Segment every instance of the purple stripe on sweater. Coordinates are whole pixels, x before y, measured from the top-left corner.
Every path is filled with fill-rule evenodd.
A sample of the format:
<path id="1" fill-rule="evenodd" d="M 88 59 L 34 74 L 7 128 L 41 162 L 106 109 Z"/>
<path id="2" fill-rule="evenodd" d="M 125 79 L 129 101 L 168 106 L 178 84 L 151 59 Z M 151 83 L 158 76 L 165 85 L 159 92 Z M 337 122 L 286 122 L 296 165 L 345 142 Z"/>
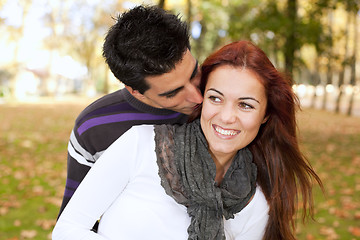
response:
<path id="1" fill-rule="evenodd" d="M 64 196 L 70 198 L 72 197 L 75 191 L 75 190 L 70 189 L 66 188 L 65 189 Z"/>
<path id="2" fill-rule="evenodd" d="M 134 109 L 129 103 L 125 102 L 120 104 L 108 106 L 98 109 L 89 113 L 83 117 L 79 120 L 76 122 L 82 122 L 85 118 L 89 118 L 96 115 L 113 114 L 115 114 L 120 111 L 125 112 L 134 110 Z"/>
<path id="3" fill-rule="evenodd" d="M 67 179 L 66 183 L 66 187 L 69 188 L 73 189 L 77 189 L 77 188 L 80 184 L 79 182 L 74 180 L 68 179 Z"/>
<path id="4" fill-rule="evenodd" d="M 79 182 L 69 179 L 67 179 L 66 184 L 64 195 L 66 197 L 67 197 L 71 198 L 77 188 L 80 184 Z"/>
<path id="5" fill-rule="evenodd" d="M 144 113 L 120 113 L 122 114 L 117 114 L 99 117 L 88 120 L 81 124 L 81 125 L 77 130 L 78 134 L 80 135 L 90 128 L 100 125 L 105 124 L 119 122 L 127 121 L 142 120 L 158 120 L 169 119 L 177 117 L 181 113 L 176 113 L 168 115 L 156 115 Z"/>

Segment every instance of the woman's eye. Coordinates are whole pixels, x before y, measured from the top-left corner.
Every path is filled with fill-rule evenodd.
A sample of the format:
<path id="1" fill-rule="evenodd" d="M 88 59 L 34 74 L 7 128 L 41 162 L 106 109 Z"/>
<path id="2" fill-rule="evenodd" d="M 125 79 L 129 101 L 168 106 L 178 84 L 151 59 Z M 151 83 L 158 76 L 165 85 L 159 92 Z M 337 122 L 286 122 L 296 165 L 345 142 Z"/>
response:
<path id="1" fill-rule="evenodd" d="M 221 101 L 221 99 L 215 96 L 209 96 L 209 98 L 211 101 L 216 103 Z"/>
<path id="2" fill-rule="evenodd" d="M 239 104 L 240 108 L 245 109 L 253 109 L 255 108 L 251 105 L 244 102 L 242 102 Z"/>

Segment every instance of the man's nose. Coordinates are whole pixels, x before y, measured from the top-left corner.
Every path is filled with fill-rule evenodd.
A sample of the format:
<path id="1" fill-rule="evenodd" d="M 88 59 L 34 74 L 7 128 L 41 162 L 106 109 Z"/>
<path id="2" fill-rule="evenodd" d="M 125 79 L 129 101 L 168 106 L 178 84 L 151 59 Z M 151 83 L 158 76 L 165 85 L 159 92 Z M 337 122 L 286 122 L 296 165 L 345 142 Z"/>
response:
<path id="1" fill-rule="evenodd" d="M 198 87 L 193 84 L 188 84 L 187 95 L 187 101 L 190 102 L 198 104 L 202 103 L 203 99 L 203 97 Z"/>

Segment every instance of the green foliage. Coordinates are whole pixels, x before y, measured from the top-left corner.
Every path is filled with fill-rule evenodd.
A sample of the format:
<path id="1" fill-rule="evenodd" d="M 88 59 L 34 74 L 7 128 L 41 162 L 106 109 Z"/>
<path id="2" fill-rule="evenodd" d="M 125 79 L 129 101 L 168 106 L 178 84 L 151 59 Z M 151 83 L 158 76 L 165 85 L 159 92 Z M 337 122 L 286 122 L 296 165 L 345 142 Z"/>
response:
<path id="1" fill-rule="evenodd" d="M 227 31 L 229 23 L 230 23 L 227 12 L 228 8 L 224 6 L 221 0 L 206 0 L 202 1 L 198 1 L 198 5 L 194 6 L 192 13 L 193 14 L 192 19 L 200 23 L 202 27 L 200 37 L 197 39 L 191 39 L 192 52 L 199 60 L 201 62 L 212 52 L 220 46 L 227 43 L 227 38 L 219 35 L 219 31 Z"/>
<path id="2" fill-rule="evenodd" d="M 228 42 L 246 39 L 254 42 L 258 45 L 268 54 L 275 64 L 283 70 L 294 71 L 300 72 L 307 68 L 311 69 L 314 61 L 319 61 L 320 58 L 326 58 L 330 61 L 335 60 L 337 56 L 332 52 L 334 45 L 334 41 L 338 42 L 342 40 L 343 34 L 334 35 L 329 29 L 329 23 L 327 20 L 328 13 L 338 8 L 347 9 L 348 13 L 356 11 L 359 7 L 359 0 L 349 0 L 345 1 L 335 0 L 312 0 L 308 1 L 290 0 L 286 1 L 262 0 L 247 1 L 241 0 L 226 1 L 214 0 L 200 0 L 193 4 L 194 20 L 198 19 L 202 26 L 202 33 L 200 38 L 193 41 L 193 52 L 202 60 L 211 52 L 220 46 Z M 306 46 L 311 46 L 315 47 L 316 53 L 316 59 L 309 61 L 303 58 L 301 52 Z M 219 37 L 218 32 L 220 29 L 227 33 L 225 37 Z M 320 64 L 319 67 L 325 67 Z"/>

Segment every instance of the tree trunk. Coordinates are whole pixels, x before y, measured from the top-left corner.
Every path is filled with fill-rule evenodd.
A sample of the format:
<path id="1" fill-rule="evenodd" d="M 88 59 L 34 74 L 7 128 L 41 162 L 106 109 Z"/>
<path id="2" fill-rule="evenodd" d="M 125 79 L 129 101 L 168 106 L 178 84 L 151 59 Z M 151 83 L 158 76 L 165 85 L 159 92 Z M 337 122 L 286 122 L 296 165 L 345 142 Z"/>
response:
<path id="1" fill-rule="evenodd" d="M 292 76 L 293 72 L 296 44 L 296 39 L 295 32 L 296 34 L 297 14 L 297 0 L 287 0 L 287 15 L 289 22 L 289 27 L 285 45 L 285 71 Z"/>
<path id="2" fill-rule="evenodd" d="M 351 14 L 350 12 L 347 12 L 347 16 L 345 32 L 345 51 L 344 58 L 342 64 L 342 68 L 339 75 L 339 79 L 338 83 L 339 93 L 336 100 L 336 105 L 335 112 L 338 113 L 340 112 L 340 108 L 341 100 L 344 94 L 344 85 L 345 79 L 344 81 L 345 75 L 345 71 L 348 64 L 347 61 L 348 56 L 348 52 L 349 36 L 348 38 L 350 20 Z"/>
<path id="3" fill-rule="evenodd" d="M 159 5 L 159 7 L 164 9 L 165 5 L 165 0 L 159 0 L 158 7 Z"/>
<path id="4" fill-rule="evenodd" d="M 187 0 L 187 21 L 189 26 L 191 26 L 192 18 L 192 5 L 191 0 Z"/>
<path id="5" fill-rule="evenodd" d="M 354 45 L 353 52 L 350 63 L 351 67 L 350 80 L 350 84 L 352 87 L 352 91 L 347 111 L 347 115 L 351 116 L 352 114 L 354 100 L 355 94 L 354 88 L 356 85 L 356 56 L 358 45 L 357 30 L 358 32 L 357 25 L 357 16 L 356 11 L 353 15 L 354 19 Z"/>
<path id="6" fill-rule="evenodd" d="M 20 53 L 19 51 L 21 39 L 22 39 L 24 35 L 25 21 L 32 3 L 33 2 L 22 1 L 20 2 L 22 9 L 23 7 L 23 12 L 21 18 L 21 24 L 18 29 L 17 29 L 12 30 L 12 34 L 14 34 L 13 38 L 14 36 L 15 45 L 13 63 L 12 62 L 13 69 L 12 76 L 10 80 L 10 98 L 12 99 L 16 99 L 17 85 L 17 80 L 20 69 L 19 57 Z"/>
<path id="7" fill-rule="evenodd" d="M 103 88 L 103 92 L 104 94 L 108 94 L 109 92 L 109 84 L 108 69 L 105 65 L 104 70 L 104 79 Z"/>
<path id="8" fill-rule="evenodd" d="M 332 29 L 333 23 L 333 9 L 330 9 L 328 14 L 328 18 L 329 36 L 329 47 L 327 51 L 327 55 L 328 59 L 327 68 L 326 81 L 324 87 L 324 93 L 322 107 L 323 110 L 327 110 L 326 109 L 328 98 L 328 94 L 326 90 L 326 87 L 331 84 L 332 84 L 333 70 L 332 72 L 333 47 L 333 33 Z"/>
<path id="9" fill-rule="evenodd" d="M 318 96 L 317 94 L 316 87 L 319 85 L 321 81 L 319 73 L 318 74 L 319 68 L 319 62 L 320 62 L 318 57 L 317 56 L 315 63 L 315 68 L 313 72 L 311 73 L 310 74 L 312 83 L 314 87 L 314 93 L 312 99 L 311 107 L 314 108 L 316 107 L 316 101 Z"/>

